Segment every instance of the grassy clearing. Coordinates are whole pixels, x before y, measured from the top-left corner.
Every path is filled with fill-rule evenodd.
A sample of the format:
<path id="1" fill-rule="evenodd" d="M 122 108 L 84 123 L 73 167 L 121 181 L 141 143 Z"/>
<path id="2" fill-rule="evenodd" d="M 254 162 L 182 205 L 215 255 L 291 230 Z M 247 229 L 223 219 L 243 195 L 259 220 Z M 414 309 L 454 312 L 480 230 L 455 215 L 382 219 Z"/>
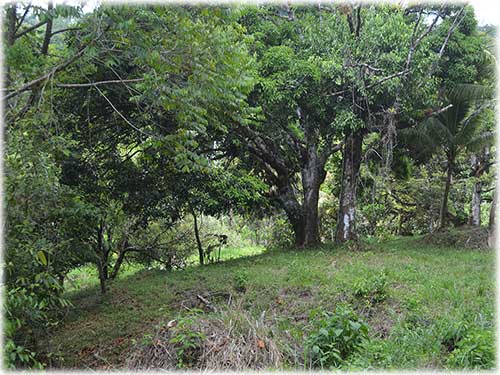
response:
<path id="1" fill-rule="evenodd" d="M 319 311 L 334 311 L 338 305 L 350 306 L 368 326 L 369 341 L 341 367 L 350 369 L 371 368 L 438 368 L 467 366 L 467 340 L 485 341 L 487 349 L 493 351 L 489 343 L 494 331 L 494 251 L 444 247 L 428 244 L 413 238 L 401 238 L 386 241 L 369 243 L 365 251 L 354 252 L 344 247 L 325 245 L 318 249 L 305 251 L 291 250 L 269 251 L 202 267 L 189 267 L 181 271 L 141 270 L 133 274 L 126 274 L 112 284 L 107 295 L 101 298 L 95 285 L 71 295 L 75 306 L 69 311 L 64 323 L 44 346 L 56 357 L 63 356 L 64 362 L 54 362 L 57 366 L 85 368 L 123 368 L 132 354 L 150 343 L 162 322 L 189 316 L 189 309 L 205 308 L 196 295 L 207 296 L 218 310 L 195 314 L 196 324 L 206 323 L 202 331 L 210 337 L 210 326 L 220 331 L 229 310 L 237 310 L 249 317 L 244 321 L 257 323 L 258 328 L 242 328 L 234 343 L 258 333 L 268 348 L 272 344 L 275 350 L 272 364 L 278 354 L 281 368 L 300 368 L 304 366 L 304 341 L 314 329 L 313 315 Z M 250 255 L 259 249 L 231 251 L 231 254 Z M 231 307 L 227 298 L 212 298 L 210 294 L 230 296 Z"/>
<path id="2" fill-rule="evenodd" d="M 65 286 L 67 293 L 72 294 L 80 290 L 97 287 L 99 283 L 96 266 L 89 264 L 73 270 L 68 273 L 65 282 Z M 222 261 L 257 255 L 263 253 L 265 248 L 261 246 L 247 246 L 239 248 L 229 247 L 222 248 L 220 254 L 220 260 Z M 142 265 L 133 263 L 129 264 L 125 263 L 121 267 L 117 277 L 120 280 L 124 279 L 148 267 Z M 193 255 L 187 259 L 187 264 L 190 266 L 194 266 L 198 265 L 198 255 Z"/>

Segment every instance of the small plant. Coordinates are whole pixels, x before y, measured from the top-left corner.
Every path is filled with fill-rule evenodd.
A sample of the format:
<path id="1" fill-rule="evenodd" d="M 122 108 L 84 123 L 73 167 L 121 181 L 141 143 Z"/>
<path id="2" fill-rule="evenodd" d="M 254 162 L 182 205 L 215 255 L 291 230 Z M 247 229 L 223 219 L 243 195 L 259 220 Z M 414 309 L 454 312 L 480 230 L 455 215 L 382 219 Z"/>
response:
<path id="1" fill-rule="evenodd" d="M 367 339 L 368 327 L 364 322 L 362 322 L 354 312 L 348 308 L 339 305 L 334 313 L 324 312 L 317 312 L 313 314 L 314 319 L 318 314 L 320 318 L 313 321 L 314 329 L 305 342 L 305 361 L 308 366 L 316 368 L 338 368 L 353 354 L 359 350 L 364 340 Z"/>
<path id="2" fill-rule="evenodd" d="M 388 286 L 387 275 L 385 271 L 383 271 L 378 274 L 372 277 L 355 281 L 353 289 L 354 289 L 354 296 L 365 300 L 371 303 L 378 303 L 384 301 L 387 297 L 388 294 L 387 289 Z"/>
<path id="3" fill-rule="evenodd" d="M 191 367 L 196 361 L 202 343 L 206 338 L 204 334 L 196 330 L 194 326 L 195 318 L 193 314 L 202 310 L 193 309 L 190 315 L 178 319 L 176 326 L 172 328 L 172 335 L 170 341 L 170 343 L 175 345 L 175 349 L 177 361 L 177 367 L 180 368 Z"/>
<path id="4" fill-rule="evenodd" d="M 233 282 L 233 286 L 236 291 L 241 292 L 245 292 L 248 281 L 248 277 L 246 273 L 240 272 L 239 272 L 234 275 Z"/>
<path id="5" fill-rule="evenodd" d="M 439 335 L 441 338 L 441 343 L 445 350 L 449 353 L 453 352 L 457 346 L 458 342 L 459 342 L 466 336 L 468 329 L 468 325 L 466 322 L 459 320 L 445 320 L 437 324 Z"/>
<path id="6" fill-rule="evenodd" d="M 495 364 L 495 358 L 494 339 L 491 331 L 477 329 L 475 330 L 471 330 L 456 344 L 456 348 L 453 350 L 448 358 L 447 363 L 448 367 L 452 368 L 483 369 L 492 369 Z"/>

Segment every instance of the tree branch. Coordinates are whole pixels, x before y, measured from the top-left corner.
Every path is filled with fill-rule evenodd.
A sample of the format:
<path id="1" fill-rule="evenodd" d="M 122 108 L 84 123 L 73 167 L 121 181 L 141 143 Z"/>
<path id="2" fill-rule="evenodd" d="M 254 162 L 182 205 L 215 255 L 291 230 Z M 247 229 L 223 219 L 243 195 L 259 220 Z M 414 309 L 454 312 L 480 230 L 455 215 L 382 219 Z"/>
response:
<path id="1" fill-rule="evenodd" d="M 71 58 L 60 64 L 44 75 L 25 84 L 19 88 L 6 95 L 2 100 L 8 100 L 22 93 L 43 82 L 48 79 L 53 75 L 58 72 L 62 70 L 75 61 L 80 58 L 83 54 L 88 45 L 81 49 Z"/>
<path id="2" fill-rule="evenodd" d="M 100 81 L 96 82 L 84 83 L 80 83 L 60 84 L 56 84 L 56 87 L 65 88 L 82 88 L 95 87 L 101 85 L 111 84 L 122 83 L 128 83 L 139 82 L 144 81 L 144 78 L 135 78 L 137 79 L 112 80 Z"/>
<path id="3" fill-rule="evenodd" d="M 47 18 L 38 23 L 24 30 L 20 33 L 15 35 L 13 39 L 17 39 L 29 33 L 30 32 L 35 30 L 44 25 L 48 22 L 49 19 Z"/>
<path id="4" fill-rule="evenodd" d="M 58 30 L 57 30 L 51 33 L 51 36 L 53 36 L 60 33 L 68 31 L 79 30 L 81 30 L 81 28 L 77 27 L 68 27 L 70 28 L 66 28 Z"/>

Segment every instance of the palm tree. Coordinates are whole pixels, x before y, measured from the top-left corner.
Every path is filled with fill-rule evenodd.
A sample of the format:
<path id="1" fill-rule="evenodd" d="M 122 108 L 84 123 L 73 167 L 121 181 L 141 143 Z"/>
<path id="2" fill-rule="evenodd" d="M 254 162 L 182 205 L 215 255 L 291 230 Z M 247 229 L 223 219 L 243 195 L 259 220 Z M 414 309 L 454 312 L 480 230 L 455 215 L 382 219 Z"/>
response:
<path id="1" fill-rule="evenodd" d="M 492 105 L 492 91 L 490 87 L 474 84 L 458 84 L 445 91 L 444 99 L 445 107 L 433 116 L 426 119 L 416 129 L 420 137 L 424 138 L 427 145 L 435 149 L 439 148 L 443 150 L 446 157 L 446 176 L 440 211 L 439 229 L 446 227 L 448 217 L 448 198 L 452 182 L 453 173 L 458 155 L 466 150 L 474 150 L 491 141 L 494 134 L 484 126 L 483 115 L 485 109 Z"/>

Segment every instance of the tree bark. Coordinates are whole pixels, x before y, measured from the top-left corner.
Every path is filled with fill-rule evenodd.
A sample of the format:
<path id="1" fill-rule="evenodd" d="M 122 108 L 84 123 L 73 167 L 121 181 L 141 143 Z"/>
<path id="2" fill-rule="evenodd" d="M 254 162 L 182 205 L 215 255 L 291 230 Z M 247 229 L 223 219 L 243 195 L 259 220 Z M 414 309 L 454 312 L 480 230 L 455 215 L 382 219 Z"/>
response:
<path id="1" fill-rule="evenodd" d="M 43 55 L 47 55 L 52 35 L 53 21 L 53 5 L 52 1 L 49 1 L 46 15 L 47 19 L 46 28 L 43 43 L 41 49 L 41 54 Z"/>
<path id="2" fill-rule="evenodd" d="M 483 174 L 488 172 L 491 164 L 490 159 L 490 153 L 489 146 L 485 146 L 479 154 L 473 154 L 471 158 L 471 170 L 470 177 L 474 177 L 474 182 L 473 186 L 471 206 L 471 214 L 469 220 L 469 224 L 475 226 L 481 226 L 481 214 L 482 192 L 482 183 L 478 180 Z"/>
<path id="3" fill-rule="evenodd" d="M 471 208 L 471 212 L 470 225 L 475 226 L 480 226 L 481 224 L 481 183 L 479 182 L 474 182 L 472 196 Z"/>
<path id="4" fill-rule="evenodd" d="M 440 212 L 440 221 L 439 228 L 444 229 L 447 224 L 448 212 L 448 198 L 451 185 L 452 181 L 453 167 L 454 162 L 453 157 L 449 154 L 447 161 L 447 169 L 446 173 L 447 173 L 445 182 L 445 186 L 443 194 Z"/>
<path id="5" fill-rule="evenodd" d="M 297 247 L 303 247 L 305 243 L 305 229 L 303 211 L 301 206 L 296 197 L 294 190 L 290 183 L 286 183 L 280 188 L 279 195 L 279 199 L 288 219 L 292 226 L 294 233 L 294 245 Z"/>
<path id="6" fill-rule="evenodd" d="M 491 248 L 495 248 L 496 236 L 496 219 L 495 221 L 496 213 L 496 189 L 493 194 L 493 196 L 490 211 L 488 229 L 489 229 L 488 244 Z"/>
<path id="7" fill-rule="evenodd" d="M 7 28 L 5 37 L 6 37 L 7 46 L 11 47 L 14 43 L 15 39 L 16 24 L 17 20 L 17 15 L 16 11 L 17 5 L 16 3 L 13 3 L 7 8 L 6 13 L 6 20 Z"/>
<path id="8" fill-rule="evenodd" d="M 4 37 L 6 41 L 7 47 L 11 47 L 15 41 L 15 35 L 16 27 L 17 15 L 16 11 L 17 5 L 16 3 L 12 3 L 6 10 L 6 19 L 7 29 Z M 5 88 L 9 87 L 11 83 L 11 79 L 10 68 L 9 64 L 6 64 L 5 69 L 6 67 L 5 82 Z"/>
<path id="9" fill-rule="evenodd" d="M 128 241 L 125 239 L 121 244 L 120 248 L 119 249 L 118 257 L 113 267 L 113 269 L 109 277 L 111 279 L 115 279 L 124 260 L 127 252 L 128 245 Z"/>
<path id="10" fill-rule="evenodd" d="M 98 228 L 97 237 L 97 250 L 96 259 L 97 257 L 96 265 L 98 270 L 98 274 L 100 282 L 101 294 L 105 294 L 106 290 L 106 281 L 108 278 L 107 271 L 108 253 L 106 250 L 104 242 L 104 230 L 105 230 L 103 221 L 101 221 Z"/>
<path id="11" fill-rule="evenodd" d="M 363 135 L 359 130 L 358 132 L 348 134 L 345 139 L 343 154 L 343 162 L 341 188 L 337 223 L 336 238 L 336 242 L 340 243 L 351 240 L 357 240 L 356 225 L 356 203 L 357 185 L 361 160 Z"/>
<path id="12" fill-rule="evenodd" d="M 103 265 L 101 259 L 98 259 L 97 262 L 97 266 L 99 277 L 100 284 L 100 288 L 101 294 L 105 294 L 106 292 L 106 278 L 104 274 Z"/>
<path id="13" fill-rule="evenodd" d="M 201 241 L 199 234 L 199 230 L 198 226 L 197 217 L 193 209 L 192 214 L 194 221 L 194 229 L 197 246 L 199 255 L 199 259 L 200 265 L 204 265 L 204 253 Z"/>
<path id="14" fill-rule="evenodd" d="M 318 154 L 315 144 L 308 146 L 307 159 L 303 166 L 301 173 L 303 193 L 303 206 L 304 236 L 303 247 L 312 247 L 320 244 L 318 207 L 319 201 L 319 193 L 320 187 L 326 177 L 326 173 L 324 169 L 324 165 L 326 160 L 322 160 Z"/>

